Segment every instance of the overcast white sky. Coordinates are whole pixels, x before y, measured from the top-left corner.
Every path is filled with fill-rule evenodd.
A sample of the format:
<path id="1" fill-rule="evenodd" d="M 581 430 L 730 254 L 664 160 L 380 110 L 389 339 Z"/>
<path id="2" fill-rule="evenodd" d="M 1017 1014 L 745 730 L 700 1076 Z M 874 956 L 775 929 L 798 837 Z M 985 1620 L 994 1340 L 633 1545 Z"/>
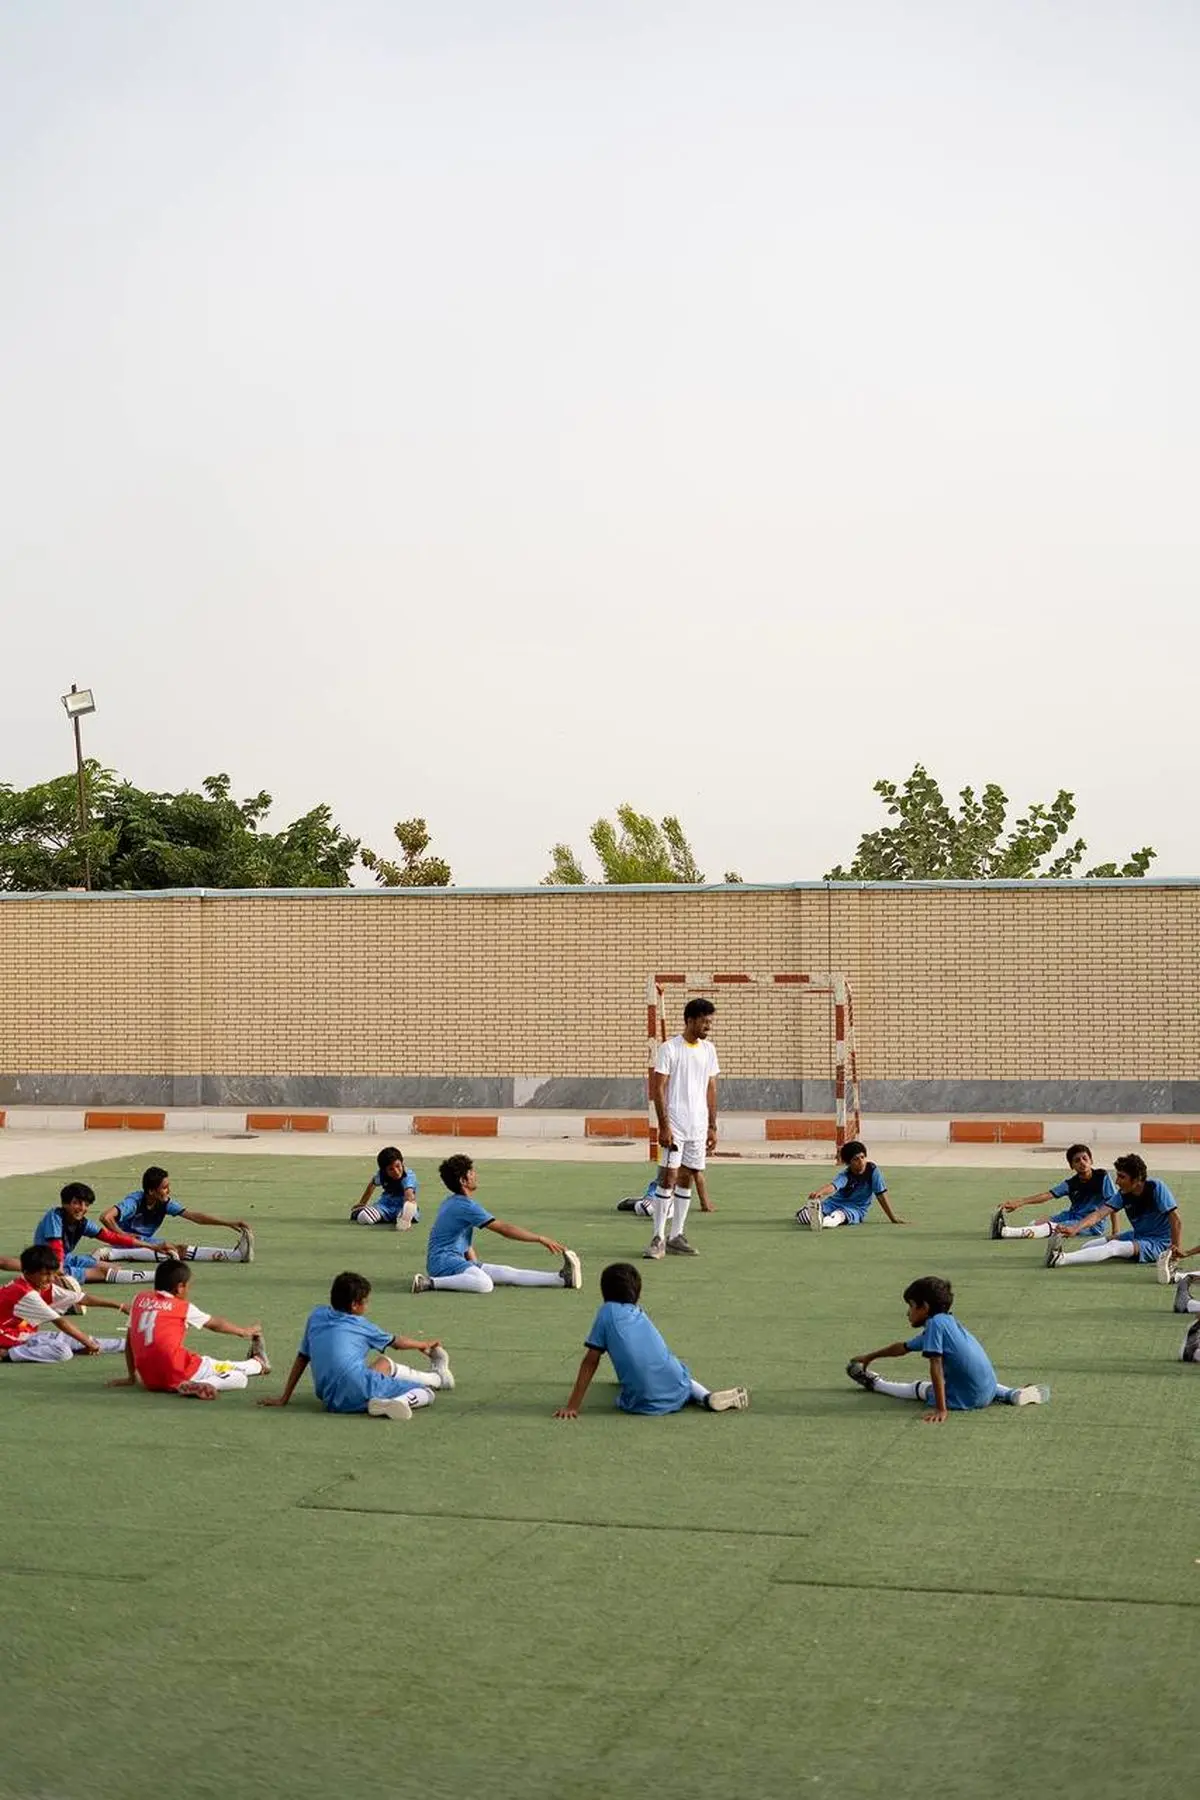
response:
<path id="1" fill-rule="evenodd" d="M 585 849 L 589 822 L 621 801 L 680 814 L 710 878 L 733 866 L 749 880 L 817 878 L 884 817 L 870 786 L 923 760 L 948 788 L 997 779 L 1020 804 L 1069 786 L 1096 858 L 1156 844 L 1159 874 L 1200 874 L 1196 703 L 1200 390 L 1200 10 L 1178 0 L 264 0 L 1 0 L 0 12 L 0 526 L 0 778 L 24 785 L 72 766 L 61 694 L 73 679 L 98 694 L 86 749 L 142 786 L 175 788 L 227 769 L 239 791 L 272 790 L 277 824 L 326 799 L 345 828 L 386 849 L 395 818 L 424 812 L 459 884 L 537 881 L 558 838 Z"/>

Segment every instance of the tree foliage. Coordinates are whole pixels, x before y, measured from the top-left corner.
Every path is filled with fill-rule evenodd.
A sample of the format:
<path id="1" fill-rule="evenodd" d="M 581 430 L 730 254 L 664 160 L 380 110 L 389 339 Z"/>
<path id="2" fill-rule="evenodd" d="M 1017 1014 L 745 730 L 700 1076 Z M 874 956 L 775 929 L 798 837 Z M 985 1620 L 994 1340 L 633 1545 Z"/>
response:
<path id="1" fill-rule="evenodd" d="M 361 850 L 361 862 L 374 873 L 379 885 L 387 887 L 445 887 L 451 884 L 452 877 L 450 865 L 444 859 L 425 855 L 432 837 L 423 817 L 397 822 L 393 829 L 402 853 L 402 860 L 398 862 L 384 858 L 368 848 Z"/>
<path id="2" fill-rule="evenodd" d="M 862 835 L 850 868 L 835 867 L 825 879 L 840 881 L 876 881 L 1057 878 L 1077 876 L 1088 849 L 1083 837 L 1062 843 L 1076 814 L 1074 795 L 1062 789 L 1049 804 L 1035 803 L 1009 827 L 1007 822 L 1009 799 L 997 784 L 988 783 L 979 795 L 970 786 L 960 790 L 958 815 L 950 809 L 936 780 L 918 763 L 901 788 L 884 778 L 873 785 L 897 823 Z M 1143 877 L 1157 852 L 1144 846 L 1119 866 L 1113 861 L 1083 870 L 1084 877 Z"/>
<path id="3" fill-rule="evenodd" d="M 602 870 L 603 884 L 657 883 L 698 884 L 705 881 L 678 818 L 666 815 L 658 824 L 649 816 L 640 814 L 628 803 L 616 808 L 616 822 L 600 817 L 592 827 L 588 837 Z M 551 870 L 543 879 L 543 885 L 585 885 L 589 880 L 576 854 L 567 844 L 553 845 Z"/>

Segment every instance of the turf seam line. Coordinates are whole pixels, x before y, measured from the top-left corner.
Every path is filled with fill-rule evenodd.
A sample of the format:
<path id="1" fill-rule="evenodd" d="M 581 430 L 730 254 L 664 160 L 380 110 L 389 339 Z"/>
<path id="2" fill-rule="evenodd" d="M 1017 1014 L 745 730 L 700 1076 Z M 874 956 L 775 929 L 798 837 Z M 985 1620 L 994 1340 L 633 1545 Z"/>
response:
<path id="1" fill-rule="evenodd" d="M 400 1518 L 429 1521 L 450 1520 L 464 1522 L 497 1523 L 584 1529 L 695 1535 L 700 1534 L 745 1539 L 782 1540 L 792 1542 L 810 1542 L 815 1532 L 752 1530 L 690 1524 L 677 1526 L 663 1524 L 580 1518 L 554 1518 L 539 1516 L 450 1511 L 429 1511 L 329 1503 L 318 1500 L 302 1500 L 295 1503 L 298 1509 L 391 1519 Z"/>
<path id="2" fill-rule="evenodd" d="M 805 1578 L 775 1576 L 768 1578 L 771 1586 L 877 1593 L 951 1596 L 1014 1599 L 1034 1603 L 1049 1601 L 1095 1606 L 1147 1607 L 1195 1611 L 1200 1602 L 1128 1596 L 1092 1596 L 1058 1591 L 1031 1592 L 1017 1588 L 993 1588 L 950 1585 L 920 1585 L 900 1582 L 893 1584 L 865 1581 Z"/>

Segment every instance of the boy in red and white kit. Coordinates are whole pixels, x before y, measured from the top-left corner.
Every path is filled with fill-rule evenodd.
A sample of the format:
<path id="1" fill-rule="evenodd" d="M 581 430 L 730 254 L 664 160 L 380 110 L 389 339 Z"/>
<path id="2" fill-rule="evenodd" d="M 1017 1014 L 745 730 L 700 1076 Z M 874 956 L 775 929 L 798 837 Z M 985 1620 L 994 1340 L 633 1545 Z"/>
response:
<path id="1" fill-rule="evenodd" d="M 206 1400 L 215 1399 L 219 1391 L 246 1388 L 249 1377 L 270 1372 L 260 1325 L 243 1326 L 201 1311 L 189 1302 L 190 1267 L 177 1259 L 160 1262 L 155 1272 L 155 1290 L 138 1293 L 130 1310 L 129 1332 L 125 1342 L 127 1376 L 109 1383 L 113 1387 L 142 1385 L 151 1391 L 170 1392 Z M 218 1361 L 189 1350 L 183 1341 L 188 1328 L 206 1328 L 218 1333 L 250 1340 L 252 1356 L 246 1361 Z"/>
<path id="2" fill-rule="evenodd" d="M 80 1306 L 84 1295 L 78 1284 L 60 1272 L 57 1254 L 49 1245 L 33 1245 L 21 1253 L 19 1279 L 0 1287 L 0 1362 L 69 1362 L 74 1355 L 121 1351 L 125 1347 L 122 1337 L 97 1339 L 68 1322 L 61 1314 Z M 107 1301 L 97 1303 L 114 1310 L 127 1311 L 128 1307 Z"/>

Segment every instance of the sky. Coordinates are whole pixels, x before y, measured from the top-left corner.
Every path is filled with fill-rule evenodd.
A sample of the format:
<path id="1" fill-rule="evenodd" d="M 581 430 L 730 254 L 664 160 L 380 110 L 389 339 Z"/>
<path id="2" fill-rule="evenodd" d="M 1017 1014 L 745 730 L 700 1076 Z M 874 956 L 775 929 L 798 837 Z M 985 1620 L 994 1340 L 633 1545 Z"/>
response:
<path id="1" fill-rule="evenodd" d="M 1019 806 L 1069 788 L 1095 860 L 1155 845 L 1157 874 L 1200 876 L 1195 690 L 1199 572 L 1200 10 L 1173 0 L 402 0 L 0 0 L 0 780 L 23 786 L 74 767 L 61 695 L 73 681 L 96 691 L 84 749 L 142 787 L 175 790 L 227 770 L 238 793 L 272 792 L 276 826 L 326 800 L 342 827 L 386 853 L 395 819 L 424 814 L 460 885 L 536 883 L 560 840 L 585 853 L 590 822 L 622 803 L 680 817 L 709 878 L 817 879 L 886 818 L 871 784 L 924 763 L 948 791 L 996 780 Z"/>

